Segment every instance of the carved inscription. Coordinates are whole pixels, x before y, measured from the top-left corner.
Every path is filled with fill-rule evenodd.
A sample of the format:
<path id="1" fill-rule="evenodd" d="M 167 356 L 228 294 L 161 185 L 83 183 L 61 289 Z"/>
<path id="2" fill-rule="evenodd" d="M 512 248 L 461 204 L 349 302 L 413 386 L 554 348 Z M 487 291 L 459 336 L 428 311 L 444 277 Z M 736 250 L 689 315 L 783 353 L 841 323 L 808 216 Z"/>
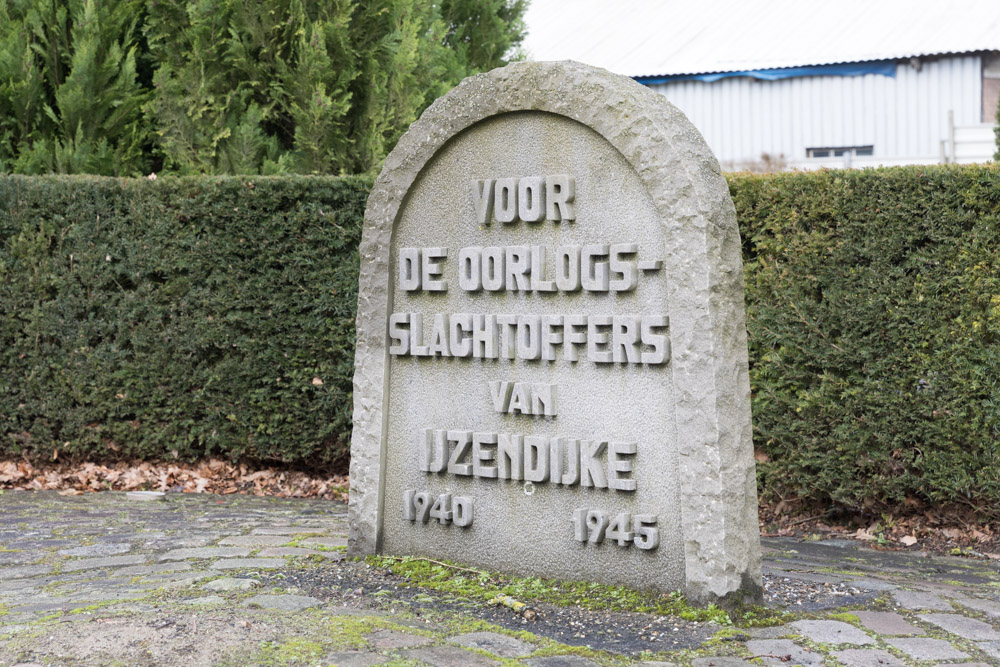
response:
<path id="1" fill-rule="evenodd" d="M 597 510 L 582 508 L 575 511 L 572 518 L 574 537 L 577 541 L 592 544 L 599 544 L 605 540 L 617 542 L 618 546 L 626 547 L 631 544 L 642 550 L 653 550 L 659 546 L 659 530 L 656 526 L 658 518 L 654 515 L 637 515 L 631 516 L 627 513 L 620 513 L 612 518 Z"/>
<path id="2" fill-rule="evenodd" d="M 506 433 L 435 429 L 420 429 L 417 439 L 418 463 L 420 471 L 480 478 L 548 483 L 566 487 L 577 486 L 608 489 L 625 492 L 635 491 L 637 482 L 629 476 L 634 472 L 634 458 L 637 452 L 637 443 Z"/>
<path id="3" fill-rule="evenodd" d="M 465 528 L 473 523 L 474 504 L 473 499 L 459 496 L 454 497 L 448 493 L 433 497 L 428 492 L 418 492 L 412 489 L 404 490 L 403 504 L 403 516 L 405 520 L 423 523 L 427 523 L 432 519 L 438 520 L 440 524 L 452 524 Z"/>
<path id="4" fill-rule="evenodd" d="M 610 314 L 438 313 L 391 312 L 388 323 L 389 355 L 431 358 L 483 359 L 662 366 L 670 361 L 669 320 L 661 313 Z M 662 271 L 661 259 L 640 259 L 639 243 L 626 243 L 566 244 L 553 247 L 534 245 L 399 248 L 397 263 L 399 289 L 408 292 L 443 293 L 454 287 L 468 293 L 578 294 L 617 295 L 635 291 L 642 276 Z M 630 493 L 636 491 L 635 473 L 639 447 L 637 442 L 462 429 L 421 428 L 416 434 L 417 469 L 428 474 L 525 483 L 525 487 L 538 483 Z M 479 226 L 573 222 L 577 219 L 575 178 L 568 175 L 472 180 L 470 194 Z M 609 541 L 647 551 L 658 548 L 657 515 L 620 513 L 612 516 L 584 507 L 572 514 L 574 540 L 591 544 Z M 488 383 L 493 411 L 509 415 L 556 418 L 559 392 L 556 384 L 493 380 Z M 474 499 L 407 489 L 402 500 L 405 520 L 471 526 Z"/>
<path id="5" fill-rule="evenodd" d="M 518 382 L 500 381 L 490 382 L 490 393 L 495 411 L 501 413 L 535 415 L 554 417 L 556 413 L 557 386 L 553 384 L 531 384 Z"/>

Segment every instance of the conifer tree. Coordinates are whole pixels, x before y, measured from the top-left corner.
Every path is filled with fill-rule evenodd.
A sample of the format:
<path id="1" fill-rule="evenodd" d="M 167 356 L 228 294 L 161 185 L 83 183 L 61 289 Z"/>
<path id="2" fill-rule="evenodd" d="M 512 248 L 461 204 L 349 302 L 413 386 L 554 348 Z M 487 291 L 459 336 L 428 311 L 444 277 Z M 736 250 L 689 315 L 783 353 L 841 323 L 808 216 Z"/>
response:
<path id="1" fill-rule="evenodd" d="M 468 75 L 504 64 L 523 38 L 524 0 L 0 0 L 0 171 L 136 175 L 161 170 L 199 174 L 316 173 L 363 173 L 375 170 L 400 135 L 430 102 Z"/>

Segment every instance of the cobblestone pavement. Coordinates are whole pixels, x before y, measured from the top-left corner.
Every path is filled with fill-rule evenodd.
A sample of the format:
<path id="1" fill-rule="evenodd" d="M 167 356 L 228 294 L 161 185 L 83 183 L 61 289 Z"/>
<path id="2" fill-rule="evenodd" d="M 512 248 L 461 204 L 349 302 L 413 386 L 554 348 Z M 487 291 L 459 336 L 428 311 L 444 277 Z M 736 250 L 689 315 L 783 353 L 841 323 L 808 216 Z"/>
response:
<path id="1" fill-rule="evenodd" d="M 646 614 L 538 606 L 538 618 L 530 621 L 505 607 L 399 586 L 400 576 L 345 558 L 347 523 L 345 505 L 323 501 L 235 496 L 169 494 L 164 501 L 142 503 L 117 492 L 64 497 L 52 492 L 4 492 L 0 496 L 0 667 L 15 665 L 385 665 L 581 667 L 588 665 L 683 665 L 729 667 L 754 664 L 875 666 L 1000 665 L 1000 566 L 994 562 L 910 552 L 875 551 L 852 541 L 765 539 L 765 584 L 770 608 L 795 612 L 778 626 L 741 628 Z"/>

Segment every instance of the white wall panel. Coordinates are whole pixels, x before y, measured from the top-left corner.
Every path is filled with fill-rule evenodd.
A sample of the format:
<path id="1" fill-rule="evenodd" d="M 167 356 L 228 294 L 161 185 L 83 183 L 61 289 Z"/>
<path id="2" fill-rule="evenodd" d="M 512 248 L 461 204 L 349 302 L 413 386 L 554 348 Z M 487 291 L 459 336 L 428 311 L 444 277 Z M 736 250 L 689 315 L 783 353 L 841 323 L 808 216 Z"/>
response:
<path id="1" fill-rule="evenodd" d="M 936 160 L 940 155 L 940 141 L 948 139 L 948 111 L 955 111 L 955 125 L 975 125 L 981 121 L 981 64 L 979 56 L 954 56 L 924 62 L 919 71 L 908 65 L 898 65 L 896 78 L 874 75 L 848 77 L 814 76 L 763 82 L 743 77 L 722 79 L 716 82 L 684 81 L 650 86 L 680 108 L 696 126 L 726 168 L 760 160 L 763 153 L 797 162 L 806 158 L 806 148 L 874 145 L 874 157 L 894 162 Z"/>

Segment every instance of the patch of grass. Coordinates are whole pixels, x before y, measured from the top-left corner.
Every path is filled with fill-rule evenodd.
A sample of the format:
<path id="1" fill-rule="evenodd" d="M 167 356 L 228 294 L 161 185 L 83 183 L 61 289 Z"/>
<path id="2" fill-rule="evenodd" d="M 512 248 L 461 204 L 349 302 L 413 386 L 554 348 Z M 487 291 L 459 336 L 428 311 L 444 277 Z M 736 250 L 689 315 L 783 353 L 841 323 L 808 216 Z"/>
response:
<path id="1" fill-rule="evenodd" d="M 324 646 L 319 642 L 298 637 L 294 637 L 281 642 L 265 642 L 258 657 L 259 663 L 269 665 L 283 665 L 303 663 L 312 664 L 320 660 L 324 653 Z"/>
<path id="2" fill-rule="evenodd" d="M 860 619 L 854 614 L 846 612 L 828 614 L 824 617 L 829 620 L 836 620 L 848 623 L 853 625 L 860 626 Z"/>
<path id="3" fill-rule="evenodd" d="M 592 610 L 631 611 L 677 616 L 685 620 L 704 622 L 713 621 L 727 626 L 732 623 L 729 614 L 714 604 L 701 608 L 691 606 L 680 592 L 665 594 L 644 593 L 624 587 L 587 582 L 560 581 L 535 577 L 514 577 L 497 573 L 484 572 L 476 573 L 447 562 L 434 562 L 414 557 L 368 556 L 365 561 L 371 566 L 391 570 L 395 573 L 407 577 L 413 585 L 459 596 L 490 601 L 500 596 L 508 596 L 522 602 L 545 602 L 561 606 L 575 606 Z"/>
<path id="4" fill-rule="evenodd" d="M 415 632 L 410 628 L 406 628 L 376 617 L 356 617 L 338 616 L 331 619 L 325 625 L 323 630 L 330 644 L 336 649 L 354 649 L 363 648 L 368 645 L 368 641 L 364 636 L 377 630 L 387 628 L 410 632 Z"/>

